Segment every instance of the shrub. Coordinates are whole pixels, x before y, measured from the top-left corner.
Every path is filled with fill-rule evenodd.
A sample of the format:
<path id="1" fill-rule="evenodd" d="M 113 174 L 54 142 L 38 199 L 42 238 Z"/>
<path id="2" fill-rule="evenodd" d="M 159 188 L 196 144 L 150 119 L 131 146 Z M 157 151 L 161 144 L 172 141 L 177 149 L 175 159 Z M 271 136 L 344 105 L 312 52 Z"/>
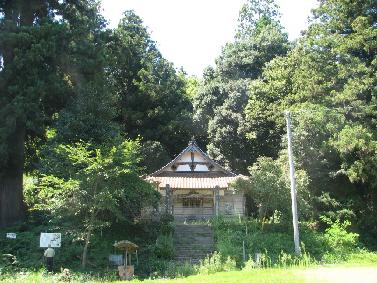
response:
<path id="1" fill-rule="evenodd" d="M 249 254 L 249 259 L 244 263 L 244 267 L 241 269 L 244 271 L 250 271 L 254 269 L 255 267 L 256 269 L 256 264 L 251 256 Z"/>
<path id="2" fill-rule="evenodd" d="M 326 229 L 325 234 L 325 238 L 332 249 L 336 252 L 348 252 L 356 248 L 358 244 L 358 239 L 359 235 L 356 233 L 347 232 L 347 228 L 352 224 L 347 220 L 342 223 L 338 220 L 334 221 L 336 222 L 332 222 L 330 227 Z"/>
<path id="3" fill-rule="evenodd" d="M 325 222 L 330 225 L 325 231 L 324 236 L 329 248 L 329 252 L 326 252 L 323 259 L 326 261 L 334 262 L 335 261 L 345 260 L 349 254 L 356 250 L 359 243 L 358 241 L 359 235 L 356 233 L 348 232 L 347 229 L 351 224 L 349 221 L 340 222 L 340 220 L 332 221 L 328 218 L 324 216 L 320 218 Z"/>
<path id="4" fill-rule="evenodd" d="M 181 277 L 185 277 L 196 274 L 196 272 L 195 267 L 191 264 L 187 262 L 183 263 L 169 262 L 165 275 L 165 277 L 174 278 Z"/>
<path id="5" fill-rule="evenodd" d="M 200 261 L 198 268 L 198 273 L 203 274 L 210 274 L 222 271 L 222 265 L 221 258 L 221 254 L 215 251 L 212 255 L 208 256 L 203 260 Z"/>
<path id="6" fill-rule="evenodd" d="M 282 250 L 279 256 L 278 264 L 282 267 L 285 268 L 290 266 L 293 265 L 294 261 L 294 257 L 290 254 L 286 253 L 283 251 Z"/>
<path id="7" fill-rule="evenodd" d="M 232 271 L 236 270 L 236 261 L 229 256 L 228 256 L 226 260 L 223 265 L 223 270 L 226 271 Z"/>
<path id="8" fill-rule="evenodd" d="M 173 223 L 171 222 L 167 222 L 165 223 L 161 223 L 161 234 L 168 235 L 173 235 L 174 233 L 175 228 Z"/>
<path id="9" fill-rule="evenodd" d="M 164 259 L 172 259 L 174 256 L 174 252 L 173 239 L 171 235 L 161 235 L 163 234 L 159 235 L 156 241 L 156 243 L 154 247 L 154 253 L 156 257 Z"/>
<path id="10" fill-rule="evenodd" d="M 225 271 L 229 271 L 236 270 L 236 261 L 229 256 L 227 258 L 225 261 L 222 258 L 222 257 L 221 253 L 215 251 L 212 255 L 206 257 L 204 260 L 200 261 L 199 266 L 198 264 L 197 270 L 199 274 L 212 274 L 218 272 Z"/>

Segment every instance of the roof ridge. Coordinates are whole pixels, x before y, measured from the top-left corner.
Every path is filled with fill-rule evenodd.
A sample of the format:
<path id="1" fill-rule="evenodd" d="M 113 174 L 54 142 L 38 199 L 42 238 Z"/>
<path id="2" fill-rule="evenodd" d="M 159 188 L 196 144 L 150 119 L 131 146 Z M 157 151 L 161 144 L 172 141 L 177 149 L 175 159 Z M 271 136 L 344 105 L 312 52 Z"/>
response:
<path id="1" fill-rule="evenodd" d="M 236 176 L 236 174 L 229 170 L 225 168 L 209 157 L 209 155 L 202 150 L 197 144 L 194 138 L 192 138 L 187 147 L 180 152 L 177 156 L 168 163 L 159 169 L 152 173 L 147 176 L 154 176 L 154 175 L 159 173 L 166 168 L 171 165 L 180 157 L 185 153 L 190 150 L 196 149 L 211 163 L 217 166 L 226 173 L 228 173 L 234 176 Z"/>

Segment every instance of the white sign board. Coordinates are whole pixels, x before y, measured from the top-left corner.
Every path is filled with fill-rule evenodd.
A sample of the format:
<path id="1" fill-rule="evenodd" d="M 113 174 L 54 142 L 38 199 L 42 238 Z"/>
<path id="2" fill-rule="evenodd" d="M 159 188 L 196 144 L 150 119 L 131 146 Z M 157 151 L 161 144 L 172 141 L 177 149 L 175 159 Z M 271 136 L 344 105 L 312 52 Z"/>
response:
<path id="1" fill-rule="evenodd" d="M 40 238 L 40 247 L 48 247 L 48 245 L 51 245 L 51 247 L 61 247 L 61 233 L 41 233 Z"/>
<path id="2" fill-rule="evenodd" d="M 12 239 L 16 239 L 17 236 L 16 233 L 6 233 L 6 238 Z"/>

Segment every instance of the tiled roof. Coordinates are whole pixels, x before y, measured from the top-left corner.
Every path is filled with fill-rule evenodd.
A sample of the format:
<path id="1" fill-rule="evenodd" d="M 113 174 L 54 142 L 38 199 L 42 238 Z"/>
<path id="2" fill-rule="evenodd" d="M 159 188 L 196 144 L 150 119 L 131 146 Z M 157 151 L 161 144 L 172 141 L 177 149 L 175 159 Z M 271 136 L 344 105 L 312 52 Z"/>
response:
<path id="1" fill-rule="evenodd" d="M 172 188 L 189 189 L 204 189 L 215 188 L 217 185 L 221 188 L 228 188 L 230 183 L 234 181 L 238 178 L 245 178 L 245 176 L 239 175 L 238 176 L 228 177 L 198 177 L 200 176 L 194 177 L 159 177 L 149 176 L 145 179 L 152 183 L 157 183 L 159 188 L 165 188 L 167 184 Z"/>
<path id="2" fill-rule="evenodd" d="M 168 171 L 164 171 L 155 176 L 151 175 L 154 177 L 187 177 L 204 178 L 208 178 L 227 177 L 233 177 L 237 175 L 235 175 L 230 176 L 226 173 L 221 171 L 211 171 L 205 172 L 207 171 L 201 172 L 186 172 Z"/>

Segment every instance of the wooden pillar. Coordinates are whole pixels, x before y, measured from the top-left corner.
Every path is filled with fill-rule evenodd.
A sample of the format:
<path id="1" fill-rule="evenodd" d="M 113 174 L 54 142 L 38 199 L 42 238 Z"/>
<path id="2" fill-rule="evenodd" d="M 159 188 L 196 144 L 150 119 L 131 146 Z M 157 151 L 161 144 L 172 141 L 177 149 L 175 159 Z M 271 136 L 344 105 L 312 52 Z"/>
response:
<path id="1" fill-rule="evenodd" d="M 166 214 L 173 214 L 173 201 L 172 196 L 173 198 L 173 193 L 171 188 L 169 184 L 166 184 L 165 191 L 165 198 Z"/>
<path id="2" fill-rule="evenodd" d="M 214 189 L 214 211 L 216 216 L 220 215 L 219 214 L 220 200 L 219 188 L 220 190 L 219 186 L 216 186 Z"/>

